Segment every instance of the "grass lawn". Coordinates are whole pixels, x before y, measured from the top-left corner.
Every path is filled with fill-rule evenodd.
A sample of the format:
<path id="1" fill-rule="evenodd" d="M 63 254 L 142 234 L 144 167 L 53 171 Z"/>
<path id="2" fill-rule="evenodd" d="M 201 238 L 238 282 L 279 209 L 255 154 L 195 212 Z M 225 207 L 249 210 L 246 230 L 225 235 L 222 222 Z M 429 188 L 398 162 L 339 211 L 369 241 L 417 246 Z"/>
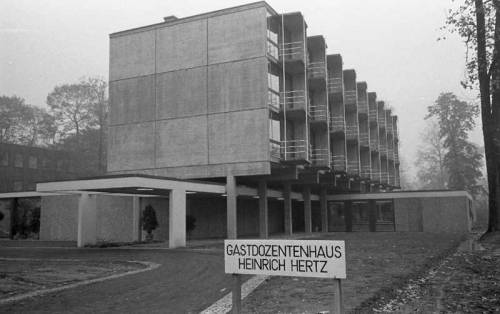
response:
<path id="1" fill-rule="evenodd" d="M 32 292 L 37 290 L 53 288 L 75 283 L 85 280 L 94 279 L 127 272 L 133 270 L 145 268 L 144 264 L 132 262 L 114 262 L 70 260 L 58 259 L 46 259 L 0 258 L 0 300 L 17 295 Z"/>
<path id="2" fill-rule="evenodd" d="M 363 312 L 371 312 L 374 300 L 381 297 L 390 298 L 396 290 L 402 288 L 409 278 L 417 276 L 448 254 L 461 242 L 462 236 L 454 235 L 419 233 L 399 233 L 389 232 L 367 233 L 338 233 L 326 235 L 320 239 L 346 240 L 347 279 L 342 282 L 344 306 L 347 311 L 359 310 Z M 243 303 L 243 312 L 248 313 L 317 313 L 321 311 L 330 310 L 333 298 L 333 288 L 331 280 L 311 278 L 289 277 L 272 277 L 269 281 L 262 285 L 246 298 Z"/>

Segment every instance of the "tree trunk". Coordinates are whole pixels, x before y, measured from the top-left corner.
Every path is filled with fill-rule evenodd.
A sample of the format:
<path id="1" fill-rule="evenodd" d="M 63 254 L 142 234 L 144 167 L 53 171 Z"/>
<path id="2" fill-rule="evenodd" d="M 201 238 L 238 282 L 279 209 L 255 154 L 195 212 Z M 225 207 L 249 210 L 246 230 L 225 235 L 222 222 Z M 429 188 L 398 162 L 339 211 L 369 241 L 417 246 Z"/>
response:
<path id="1" fill-rule="evenodd" d="M 478 65 L 478 74 L 481 104 L 481 110 L 483 129 L 483 135 L 485 147 L 485 156 L 488 182 L 489 202 L 489 212 L 488 233 L 500 229 L 498 225 L 497 198 L 500 197 L 497 193 L 498 169 L 495 156 L 495 147 L 493 139 L 495 131 L 495 127 L 491 109 L 490 78 L 489 76 L 486 52 L 486 41 L 485 12 L 482 0 L 475 0 L 477 43 Z M 498 50 L 500 43 L 497 36 L 500 30 L 500 19 L 497 17 L 495 28 L 495 45 L 492 63 L 492 73 L 495 81 L 499 74 L 497 70 L 496 61 L 498 58 Z M 498 88 L 494 88 L 493 102 L 499 102 Z M 496 12 L 496 16 L 500 14 L 499 10 L 498 1 L 495 1 Z"/>

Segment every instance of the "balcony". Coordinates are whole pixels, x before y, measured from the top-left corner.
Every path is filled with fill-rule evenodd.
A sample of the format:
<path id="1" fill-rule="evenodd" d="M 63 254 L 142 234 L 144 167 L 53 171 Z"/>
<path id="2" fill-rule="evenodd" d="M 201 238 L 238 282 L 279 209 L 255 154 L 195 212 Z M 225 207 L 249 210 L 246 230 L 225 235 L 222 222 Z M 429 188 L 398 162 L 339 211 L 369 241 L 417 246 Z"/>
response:
<path id="1" fill-rule="evenodd" d="M 389 178 L 389 185 L 396 186 L 396 182 L 395 177 L 394 175 L 390 175 L 388 176 Z"/>
<path id="2" fill-rule="evenodd" d="M 362 100 L 358 100 L 358 114 L 362 114 L 367 115 L 368 113 L 368 105 L 366 101 Z"/>
<path id="3" fill-rule="evenodd" d="M 346 170 L 346 160 L 344 155 L 332 155 L 331 158 L 331 163 L 333 166 L 334 171 L 345 172 Z"/>
<path id="4" fill-rule="evenodd" d="M 349 140 L 358 140 L 359 134 L 357 125 L 347 125 L 346 128 L 346 139 Z"/>
<path id="5" fill-rule="evenodd" d="M 371 177 L 371 169 L 370 165 L 362 165 L 361 167 L 361 171 L 360 175 L 361 177 L 370 179 Z"/>
<path id="6" fill-rule="evenodd" d="M 330 94 L 341 93 L 342 93 L 343 89 L 343 86 L 342 77 L 329 77 L 328 80 L 328 91 Z"/>
<path id="7" fill-rule="evenodd" d="M 370 109 L 369 112 L 369 119 L 370 123 L 377 123 L 377 116 L 378 112 L 377 109 Z"/>
<path id="8" fill-rule="evenodd" d="M 347 105 L 356 105 L 357 103 L 357 93 L 354 89 L 354 91 L 344 91 L 344 104 Z"/>
<path id="9" fill-rule="evenodd" d="M 387 156 L 387 145 L 382 143 L 380 143 L 379 146 L 379 151 L 380 155 Z"/>
<path id="10" fill-rule="evenodd" d="M 379 150 L 379 144 L 377 140 L 375 139 L 371 139 L 370 142 L 369 146 L 371 151 L 373 151 L 378 152 Z"/>
<path id="11" fill-rule="evenodd" d="M 347 174 L 352 175 L 359 175 L 359 165 L 358 161 L 347 160 Z"/>
<path id="12" fill-rule="evenodd" d="M 289 42 L 282 44 L 279 50 L 280 55 L 279 53 L 280 58 L 286 62 L 299 61 L 304 60 L 304 55 L 305 49 L 304 42 L 302 41 L 297 41 L 295 42 Z"/>
<path id="13" fill-rule="evenodd" d="M 311 79 L 325 79 L 326 77 L 326 66 L 324 61 L 319 61 L 317 62 L 312 62 L 308 63 L 308 78 Z"/>
<path id="14" fill-rule="evenodd" d="M 313 106 L 309 106 L 309 114 L 311 118 L 312 122 L 327 122 L 327 117 L 328 117 L 326 105 L 315 105 Z"/>
<path id="15" fill-rule="evenodd" d="M 311 155 L 310 159 L 313 166 L 318 167 L 322 167 L 327 168 L 329 167 L 330 153 L 328 149 L 311 149 Z"/>
<path id="16" fill-rule="evenodd" d="M 300 161 L 307 160 L 307 148 L 305 140 L 290 140 L 286 141 L 280 141 L 280 152 L 281 160 L 288 161 Z"/>
<path id="17" fill-rule="evenodd" d="M 385 116 L 383 115 L 380 116 L 379 114 L 378 120 L 378 124 L 380 128 L 385 128 L 386 126 Z"/>
<path id="18" fill-rule="evenodd" d="M 280 109 L 283 111 L 285 107 L 286 111 L 303 110 L 305 111 L 306 107 L 306 96 L 304 90 L 290 90 L 292 91 L 281 92 L 280 95 Z"/>
<path id="19" fill-rule="evenodd" d="M 393 149 L 388 147 L 387 150 L 387 155 L 389 159 L 393 160 L 394 158 L 394 151 Z"/>
<path id="20" fill-rule="evenodd" d="M 369 137 L 368 133 L 362 132 L 360 132 L 359 135 L 359 140 L 360 146 L 369 147 L 369 142 L 370 144 Z"/>
<path id="21" fill-rule="evenodd" d="M 394 152 L 394 160 L 396 164 L 399 164 L 400 163 L 399 158 L 399 153 L 397 149 L 395 149 Z"/>
<path id="22" fill-rule="evenodd" d="M 345 120 L 343 115 L 334 115 L 330 116 L 330 122 L 329 126 L 330 130 L 330 133 L 343 132 L 345 131 Z"/>

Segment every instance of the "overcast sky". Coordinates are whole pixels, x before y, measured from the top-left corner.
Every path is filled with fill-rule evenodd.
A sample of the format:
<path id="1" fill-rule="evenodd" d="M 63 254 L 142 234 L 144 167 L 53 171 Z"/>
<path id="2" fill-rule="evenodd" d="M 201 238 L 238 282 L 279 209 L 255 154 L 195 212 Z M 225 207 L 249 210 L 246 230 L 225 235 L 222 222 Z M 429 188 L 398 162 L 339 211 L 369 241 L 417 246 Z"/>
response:
<path id="1" fill-rule="evenodd" d="M 326 0 L 322 1 L 268 0 L 269 4 L 279 13 L 300 11 L 304 14 L 308 27 L 308 35 L 325 35 L 329 53 L 342 53 L 345 68 L 356 68 L 359 81 L 367 81 L 369 91 L 374 91 L 393 108 L 400 121 L 401 154 L 407 164 L 412 165 L 419 136 L 425 126 L 423 119 L 428 105 L 432 104 L 440 92 L 452 91 L 464 100 L 475 101 L 475 93 L 465 92 L 458 84 L 464 76 L 464 47 L 459 38 L 450 35 L 446 41 L 435 40 L 444 33 L 438 29 L 443 26 L 447 10 L 452 5 L 451 0 Z M 17 95 L 26 99 L 29 104 L 44 106 L 47 94 L 58 84 L 75 82 L 82 76 L 101 76 L 107 80 L 109 59 L 109 33 L 160 22 L 164 16 L 173 15 L 183 17 L 251 2 L 245 1 L 214 0 L 210 1 L 186 0 L 179 1 L 163 0 L 1 0 L 0 5 L 0 95 Z M 482 145 L 480 131 L 473 133 L 473 140 Z"/>

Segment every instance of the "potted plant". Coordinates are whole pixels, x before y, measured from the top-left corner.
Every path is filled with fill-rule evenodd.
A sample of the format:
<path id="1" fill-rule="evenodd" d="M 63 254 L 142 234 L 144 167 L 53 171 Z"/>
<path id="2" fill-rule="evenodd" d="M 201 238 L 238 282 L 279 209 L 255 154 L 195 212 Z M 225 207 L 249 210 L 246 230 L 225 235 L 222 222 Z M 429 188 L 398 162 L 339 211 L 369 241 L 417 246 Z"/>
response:
<path id="1" fill-rule="evenodd" d="M 152 231 L 156 229 L 158 227 L 158 223 L 156 215 L 154 208 L 150 205 L 147 205 L 144 210 L 142 214 L 142 226 L 143 230 L 147 232 L 146 241 L 150 242 L 153 240 L 153 236 Z"/>

